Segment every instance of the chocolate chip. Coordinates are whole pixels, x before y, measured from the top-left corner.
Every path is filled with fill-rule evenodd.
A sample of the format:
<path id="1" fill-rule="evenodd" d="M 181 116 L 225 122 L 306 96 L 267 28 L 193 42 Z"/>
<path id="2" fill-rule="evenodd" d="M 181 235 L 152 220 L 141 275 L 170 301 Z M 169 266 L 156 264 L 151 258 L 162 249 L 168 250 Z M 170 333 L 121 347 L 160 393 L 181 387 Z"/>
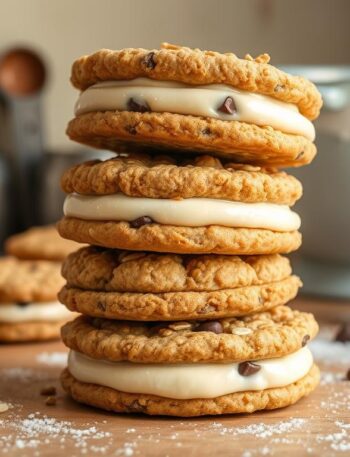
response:
<path id="1" fill-rule="evenodd" d="M 31 303 L 29 302 L 17 302 L 16 305 L 20 307 L 25 307 L 29 305 Z"/>
<path id="2" fill-rule="evenodd" d="M 101 311 L 105 312 L 103 311 L 106 311 L 106 307 L 105 303 L 104 303 L 100 301 L 97 302 L 97 306 Z"/>
<path id="3" fill-rule="evenodd" d="M 310 335 L 305 335 L 302 340 L 302 347 L 306 346 L 306 345 L 310 339 Z"/>
<path id="4" fill-rule="evenodd" d="M 150 52 L 143 58 L 142 63 L 142 64 L 146 66 L 146 68 L 153 69 L 156 67 L 155 54 L 155 52 Z"/>
<path id="5" fill-rule="evenodd" d="M 40 395 L 47 396 L 52 396 L 56 395 L 57 391 L 55 386 L 48 386 L 43 388 L 42 388 L 40 392 Z"/>
<path id="6" fill-rule="evenodd" d="M 207 127 L 208 128 L 204 128 L 202 131 L 202 134 L 207 136 L 211 135 L 211 129 Z"/>
<path id="7" fill-rule="evenodd" d="M 129 223 L 132 228 L 139 228 L 144 225 L 150 224 L 154 222 L 150 217 L 146 216 L 141 216 L 143 217 L 140 217 Z"/>
<path id="8" fill-rule="evenodd" d="M 216 321 L 209 321 L 201 323 L 198 327 L 197 327 L 193 330 L 197 332 L 201 331 L 212 332 L 218 334 L 223 333 L 223 328 L 220 322 Z"/>
<path id="9" fill-rule="evenodd" d="M 261 366 L 257 364 L 250 361 L 246 361 L 239 364 L 238 369 L 239 374 L 242 376 L 250 376 L 256 373 L 261 370 Z"/>
<path id="10" fill-rule="evenodd" d="M 233 114 L 237 112 L 237 109 L 234 101 L 232 97 L 227 97 L 224 101 L 222 105 L 217 110 L 226 114 Z"/>
<path id="11" fill-rule="evenodd" d="M 346 379 L 350 381 L 350 369 L 349 369 L 346 374 Z"/>
<path id="12" fill-rule="evenodd" d="M 349 342 L 350 340 L 350 323 L 347 323 L 343 325 L 337 334 L 335 340 L 339 342 Z"/>
<path id="13" fill-rule="evenodd" d="M 302 151 L 296 156 L 295 160 L 296 160 L 300 159 L 304 154 L 304 151 Z"/>
<path id="14" fill-rule="evenodd" d="M 143 101 L 137 101 L 133 98 L 132 97 L 128 100 L 127 105 L 127 107 L 129 111 L 136 112 L 144 113 L 145 112 L 150 112 L 151 110 L 147 102 Z"/>

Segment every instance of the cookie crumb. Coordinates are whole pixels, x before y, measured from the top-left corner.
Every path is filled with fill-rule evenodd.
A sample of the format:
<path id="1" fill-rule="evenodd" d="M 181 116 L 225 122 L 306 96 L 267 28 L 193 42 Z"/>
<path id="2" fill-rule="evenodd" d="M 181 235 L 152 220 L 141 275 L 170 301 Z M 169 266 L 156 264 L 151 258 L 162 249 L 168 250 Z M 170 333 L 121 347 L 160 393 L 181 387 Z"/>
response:
<path id="1" fill-rule="evenodd" d="M 46 399 L 45 404 L 48 406 L 55 406 L 57 401 L 55 396 L 48 396 Z"/>

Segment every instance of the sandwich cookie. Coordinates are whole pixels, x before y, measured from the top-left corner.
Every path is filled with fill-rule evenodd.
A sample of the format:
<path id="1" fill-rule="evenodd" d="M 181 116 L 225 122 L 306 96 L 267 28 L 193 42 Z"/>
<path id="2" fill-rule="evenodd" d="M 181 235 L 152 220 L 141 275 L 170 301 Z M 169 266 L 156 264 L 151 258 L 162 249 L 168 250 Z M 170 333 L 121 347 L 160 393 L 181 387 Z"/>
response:
<path id="1" fill-rule="evenodd" d="M 292 274 L 289 260 L 279 255 L 251 256 L 244 257 L 230 256 L 193 255 L 189 256 L 169 254 L 154 254 L 143 252 L 132 252 L 90 247 L 81 249 L 67 258 L 63 265 L 62 273 L 68 282 L 59 294 L 60 301 L 70 309 L 90 316 L 121 320 L 166 321 L 193 319 L 214 319 L 218 317 L 238 316 L 267 310 L 273 307 L 284 304 L 295 297 L 301 284 L 300 279 Z"/>
<path id="2" fill-rule="evenodd" d="M 14 256 L 20 259 L 31 260 L 38 260 L 61 261 L 69 254 L 80 247 L 77 243 L 60 237 L 55 226 L 39 226 L 37 227 L 33 227 L 21 233 L 9 237 L 5 242 L 5 250 L 6 254 Z"/>
<path id="3" fill-rule="evenodd" d="M 316 334 L 319 329 L 312 315 L 292 310 L 284 305 L 267 312 L 239 318 L 221 319 L 213 321 L 175 322 L 165 325 L 136 323 L 80 317 L 64 326 L 62 332 L 64 343 L 71 349 L 67 368 L 61 378 L 64 389 L 77 401 L 112 411 L 181 416 L 196 416 L 212 414 L 245 413 L 263 409 L 272 409 L 289 405 L 311 392 L 317 385 L 319 378 L 318 368 L 314 365 L 312 355 L 306 345 Z"/>
<path id="4" fill-rule="evenodd" d="M 309 163 L 315 155 L 316 149 L 313 143 L 315 132 L 311 121 L 318 116 L 322 103 L 321 96 L 314 85 L 304 78 L 287 74 L 270 65 L 267 53 L 254 59 L 248 55 L 243 60 L 232 54 L 224 54 L 164 44 L 159 50 L 127 49 L 116 51 L 103 49 L 89 56 L 83 56 L 73 64 L 71 81 L 75 87 L 82 91 L 75 106 L 75 117 L 68 125 L 67 133 L 71 139 L 94 147 L 118 151 L 147 150 L 153 151 L 161 149 L 187 153 L 209 153 L 247 163 L 281 166 L 299 166 Z"/>
<path id="5" fill-rule="evenodd" d="M 0 261 L 0 342 L 12 342 L 46 340 L 59 338 L 61 326 L 74 315 L 58 302 L 57 294 L 64 281 L 60 274 L 60 263 L 45 261 L 30 261 L 18 260 L 13 257 L 2 257 Z"/>
<path id="6" fill-rule="evenodd" d="M 250 254 L 286 253 L 297 249 L 301 242 L 299 216 L 289 208 L 301 195 L 301 185 L 295 178 L 274 170 L 222 162 L 210 156 L 201 157 L 191 161 L 174 163 L 167 157 L 152 158 L 131 155 L 102 162 L 88 162 L 67 171 L 62 178 L 62 187 L 68 194 L 64 206 L 65 217 L 57 224 L 61 236 L 80 242 L 120 249 L 181 253 Z"/>

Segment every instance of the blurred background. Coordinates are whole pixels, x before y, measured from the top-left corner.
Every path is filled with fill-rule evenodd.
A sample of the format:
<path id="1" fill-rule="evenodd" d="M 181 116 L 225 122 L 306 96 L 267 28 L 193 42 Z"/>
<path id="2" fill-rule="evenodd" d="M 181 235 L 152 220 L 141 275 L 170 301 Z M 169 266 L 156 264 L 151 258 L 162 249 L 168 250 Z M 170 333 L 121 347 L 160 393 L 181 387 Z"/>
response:
<path id="1" fill-rule="evenodd" d="M 235 52 L 239 57 L 249 53 L 254 56 L 267 51 L 272 57 L 271 64 L 283 67 L 293 73 L 306 75 L 318 85 L 325 98 L 325 107 L 317 126 L 319 155 L 311 166 L 293 173 L 303 180 L 305 196 L 297 208 L 303 219 L 304 246 L 297 260 L 297 268 L 304 278 L 306 292 L 350 299 L 350 220 L 348 198 L 350 194 L 350 37 L 350 2 L 345 0 L 100 0 L 1 0 L 0 50 L 0 242 L 9 234 L 33 224 L 54 222 L 61 216 L 63 196 L 57 184 L 62 171 L 73 163 L 100 154 L 68 141 L 64 134 L 67 122 L 72 116 L 77 93 L 69 84 L 70 66 L 77 57 L 104 47 L 117 49 L 125 47 L 157 48 L 162 41 L 225 52 Z"/>

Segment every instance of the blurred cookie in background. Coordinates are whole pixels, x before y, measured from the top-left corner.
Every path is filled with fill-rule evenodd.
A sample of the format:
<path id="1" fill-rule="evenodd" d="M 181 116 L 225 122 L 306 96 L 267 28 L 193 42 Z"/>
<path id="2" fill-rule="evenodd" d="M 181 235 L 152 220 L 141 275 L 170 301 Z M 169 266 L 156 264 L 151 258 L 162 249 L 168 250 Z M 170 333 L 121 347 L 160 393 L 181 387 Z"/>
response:
<path id="1" fill-rule="evenodd" d="M 23 232 L 9 237 L 5 242 L 4 249 L 6 254 L 25 260 L 37 260 L 60 261 L 64 260 L 67 255 L 81 247 L 81 245 L 73 241 L 61 238 L 54 225 L 33 227 Z"/>
<path id="2" fill-rule="evenodd" d="M 57 301 L 57 292 L 62 286 L 64 282 L 60 272 L 61 266 L 60 262 L 55 262 L 40 260 L 21 260 L 8 256 L 0 258 L 0 342 L 14 342 L 41 341 L 59 338 L 61 326 L 74 315 Z"/>

